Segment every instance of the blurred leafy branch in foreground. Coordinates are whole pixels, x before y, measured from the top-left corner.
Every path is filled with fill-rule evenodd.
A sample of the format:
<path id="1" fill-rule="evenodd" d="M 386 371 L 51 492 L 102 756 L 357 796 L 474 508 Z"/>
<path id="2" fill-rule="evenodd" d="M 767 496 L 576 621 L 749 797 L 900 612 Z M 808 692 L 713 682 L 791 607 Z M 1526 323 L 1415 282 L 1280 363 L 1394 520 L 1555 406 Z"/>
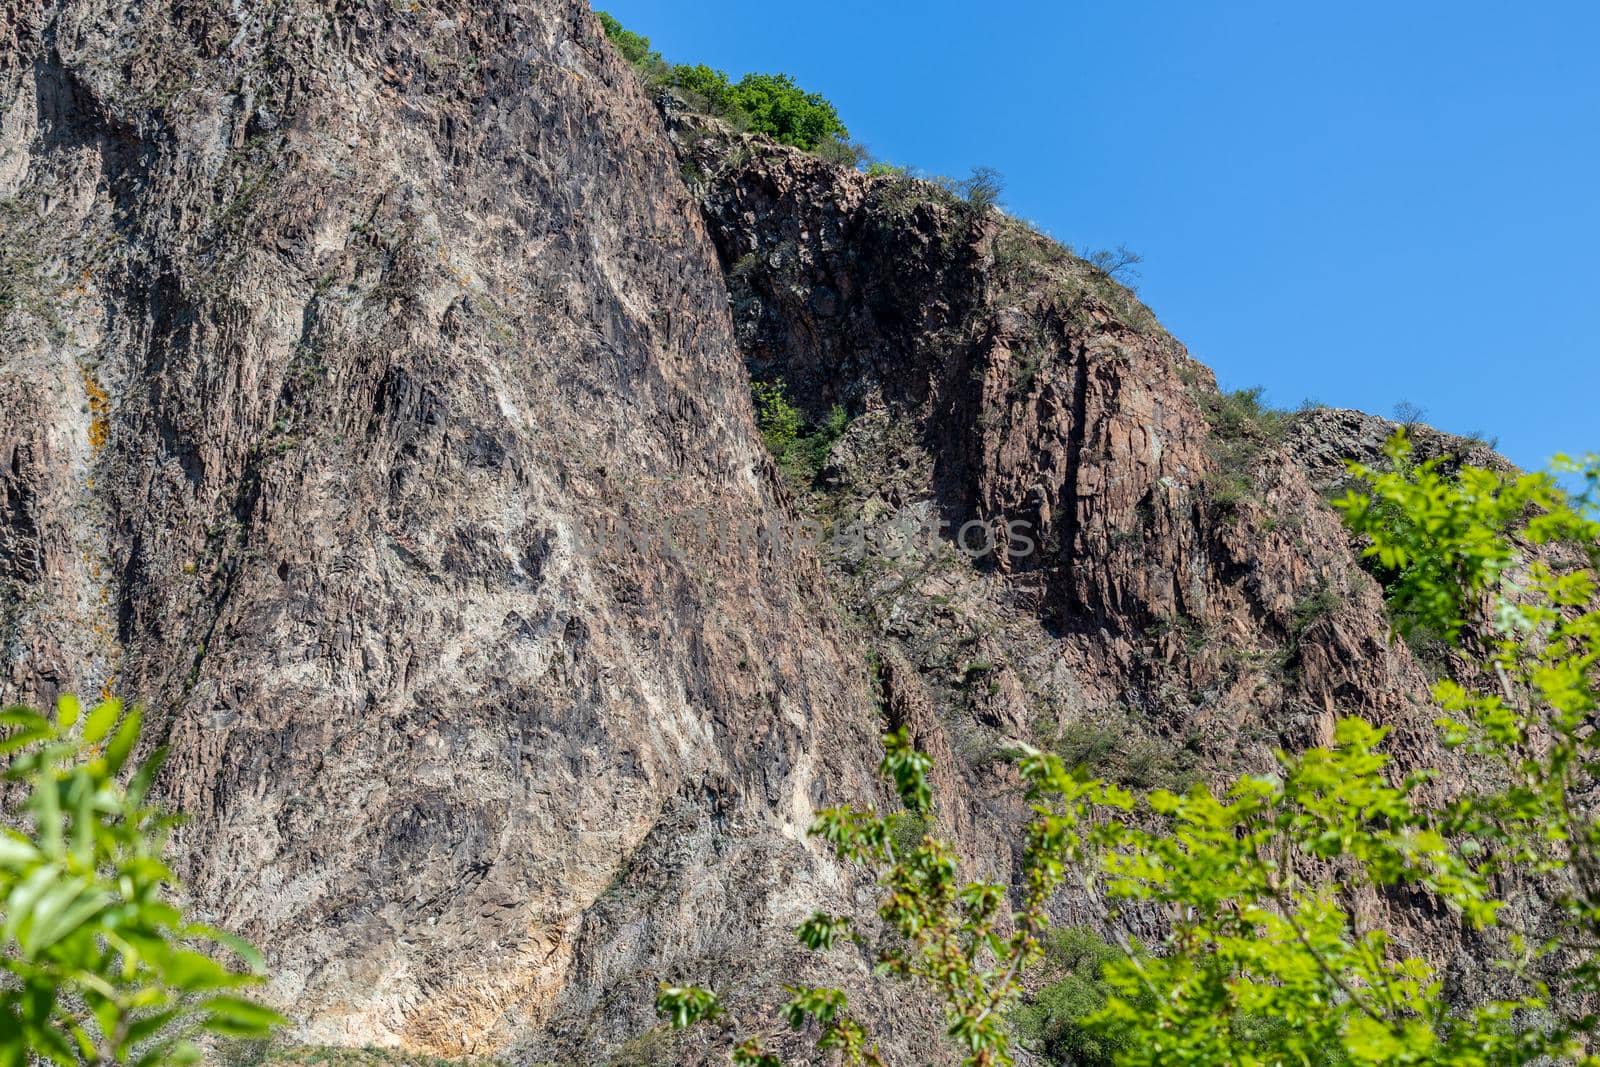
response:
<path id="1" fill-rule="evenodd" d="M 239 993 L 261 982 L 262 958 L 251 946 L 224 931 L 190 921 L 173 902 L 177 881 L 162 857 L 166 834 L 176 820 L 149 802 L 150 788 L 163 758 L 160 749 L 136 765 L 130 763 L 140 738 L 142 712 L 111 698 L 85 710 L 74 696 L 62 696 L 50 717 L 20 706 L 0 711 L 0 755 L 8 758 L 7 789 L 26 798 L 9 814 L 0 837 L 0 901 L 4 901 L 0 953 L 0 1067 L 21 1067 L 38 1063 L 167 1065 L 199 1062 L 198 1037 L 261 1038 L 284 1021 L 277 1013 Z M 224 953 L 238 958 L 242 970 L 220 960 Z"/>

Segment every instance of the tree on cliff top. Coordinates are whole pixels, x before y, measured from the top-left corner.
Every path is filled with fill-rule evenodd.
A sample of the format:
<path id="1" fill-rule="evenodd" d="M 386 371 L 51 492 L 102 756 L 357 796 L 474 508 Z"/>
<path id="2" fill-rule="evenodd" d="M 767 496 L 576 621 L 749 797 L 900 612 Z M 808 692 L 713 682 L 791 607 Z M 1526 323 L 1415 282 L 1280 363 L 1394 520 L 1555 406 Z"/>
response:
<path id="1" fill-rule="evenodd" d="M 832 103 L 818 93 L 804 91 L 789 74 L 750 73 L 733 83 L 725 72 L 700 64 L 669 64 L 651 46 L 648 38 L 627 29 L 611 14 L 601 11 L 595 12 L 611 44 L 653 85 L 673 90 L 692 108 L 729 119 L 737 126 L 772 137 L 781 143 L 810 151 L 836 151 L 848 141 L 848 131 Z"/>

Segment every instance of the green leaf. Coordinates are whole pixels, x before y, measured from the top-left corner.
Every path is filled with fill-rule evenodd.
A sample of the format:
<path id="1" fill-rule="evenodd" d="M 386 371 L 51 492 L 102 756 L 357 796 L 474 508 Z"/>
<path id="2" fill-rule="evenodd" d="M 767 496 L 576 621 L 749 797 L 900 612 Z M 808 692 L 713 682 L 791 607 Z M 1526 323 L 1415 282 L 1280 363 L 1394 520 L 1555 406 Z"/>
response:
<path id="1" fill-rule="evenodd" d="M 15 752 L 20 751 L 42 740 L 48 740 L 55 736 L 54 731 L 47 726 L 33 728 L 26 728 L 16 733 L 11 734 L 0 740 L 0 757 Z"/>
<path id="2" fill-rule="evenodd" d="M 34 710 L 18 705 L 11 705 L 0 711 L 0 726 L 9 726 L 18 727 L 25 730 L 48 730 L 50 725 L 46 719 Z"/>
<path id="3" fill-rule="evenodd" d="M 39 846 L 43 852 L 55 860 L 64 856 L 63 844 L 64 821 L 61 809 L 58 785 L 52 776 L 46 776 L 37 783 L 30 799 L 30 807 L 33 811 Z"/>
<path id="4" fill-rule="evenodd" d="M 237 987 L 247 981 L 249 977 L 232 974 L 215 961 L 200 953 L 184 949 L 173 949 L 154 958 L 152 962 L 165 983 L 177 990 L 185 992 L 197 992 Z"/>
<path id="5" fill-rule="evenodd" d="M 109 898 L 107 894 L 97 889 L 88 878 L 73 877 L 53 883 L 33 904 L 31 921 L 18 940 L 26 955 L 35 956 L 78 929 L 105 906 Z"/>
<path id="6" fill-rule="evenodd" d="M 63 694 L 58 697 L 56 708 L 56 722 L 58 727 L 64 730 L 72 727 L 77 721 L 81 713 L 81 703 L 75 694 Z"/>
<path id="7" fill-rule="evenodd" d="M 150 788 L 167 759 L 168 750 L 165 745 L 154 750 L 140 765 L 130 780 L 127 790 L 128 802 L 133 805 L 142 804 L 147 796 Z"/>
<path id="8" fill-rule="evenodd" d="M 26 1036 L 31 1046 L 30 1051 L 36 1054 L 41 1054 L 52 1062 L 63 1067 L 78 1067 L 78 1060 L 73 1047 L 58 1030 L 50 1026 L 32 1027 Z"/>
<path id="9" fill-rule="evenodd" d="M 0 866 L 20 871 L 41 858 L 40 852 L 21 835 L 12 830 L 0 831 Z"/>
<path id="10" fill-rule="evenodd" d="M 121 715 L 123 705 L 121 699 L 111 698 L 98 703 L 90 712 L 84 724 L 82 737 L 85 743 L 91 745 L 96 744 L 106 737 Z"/>
<path id="11" fill-rule="evenodd" d="M 72 843 L 71 849 L 74 860 L 82 867 L 89 867 L 93 865 L 96 841 L 95 837 L 98 821 L 94 808 L 94 792 L 93 785 L 85 774 L 73 775 L 70 791 L 73 804 Z"/>
<path id="12" fill-rule="evenodd" d="M 208 1000 L 200 1007 L 210 1015 L 204 1025 L 210 1032 L 230 1037 L 245 1038 L 267 1036 L 273 1028 L 287 1024 L 288 1020 L 277 1012 L 259 1003 L 232 996 L 218 996 Z"/>
<path id="13" fill-rule="evenodd" d="M 142 708 L 138 705 L 134 705 L 123 720 L 115 735 L 106 747 L 105 756 L 110 773 L 115 774 L 120 771 L 138 741 L 142 723 Z"/>
<path id="14" fill-rule="evenodd" d="M 662 984 L 659 990 L 656 1002 L 656 1010 L 674 1029 L 680 1029 L 702 1020 L 712 1018 L 721 1013 L 721 1006 L 715 994 L 703 988 L 691 986 L 680 987 Z"/>
<path id="15" fill-rule="evenodd" d="M 183 936 L 187 938 L 204 938 L 225 946 L 237 954 L 253 974 L 260 975 L 265 974 L 265 962 L 262 953 L 247 940 L 222 929 L 205 924 L 189 924 L 183 928 Z"/>
<path id="16" fill-rule="evenodd" d="M 177 1009 L 168 1009 L 141 1018 L 128 1026 L 124 1048 L 132 1048 L 159 1034 L 162 1030 L 184 1013 Z"/>

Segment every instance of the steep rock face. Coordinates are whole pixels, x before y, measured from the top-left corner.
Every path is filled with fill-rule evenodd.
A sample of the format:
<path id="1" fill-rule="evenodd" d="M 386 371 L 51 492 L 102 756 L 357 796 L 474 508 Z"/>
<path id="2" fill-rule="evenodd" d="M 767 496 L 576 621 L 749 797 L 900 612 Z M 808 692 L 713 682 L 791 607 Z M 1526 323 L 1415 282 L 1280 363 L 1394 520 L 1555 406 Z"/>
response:
<path id="1" fill-rule="evenodd" d="M 861 521 L 886 535 L 828 556 L 831 585 L 881 659 L 887 709 L 917 726 L 930 749 L 957 757 L 941 781 L 956 829 L 989 872 L 1008 870 L 1014 859 L 993 828 L 1021 818 L 1010 770 L 996 756 L 1008 738 L 1026 738 L 1140 786 L 1270 767 L 1273 749 L 1327 742 L 1336 717 L 1355 713 L 1395 727 L 1394 751 L 1403 764 L 1443 762 L 1425 697 L 1428 682 L 1406 648 L 1390 640 L 1380 595 L 1323 495 L 1344 478 L 1343 457 L 1374 459 L 1393 424 L 1347 412 L 1230 421 L 1213 379 L 1115 279 L 1018 223 L 916 178 L 851 172 L 667 107 L 674 133 L 729 277 L 736 329 L 754 379 L 783 382 L 815 422 L 837 404 L 852 418 L 816 483 L 801 495 L 830 530 Z M 1450 923 L 1407 909 L 1390 920 L 1415 933 L 1409 948 L 1446 959 L 1458 951 Z M 973 559 L 952 547 L 966 523 L 1026 532 Z M 944 537 L 895 541 L 895 524 L 926 528 L 944 519 Z M 1092 922 L 1099 909 L 1069 896 L 1062 916 Z"/>
<path id="2" fill-rule="evenodd" d="M 719 270 L 658 119 L 579 2 L 292 7 L 29 1 L 0 13 L 0 191 L 5 213 L 5 349 L 0 358 L 0 677 L 7 700 L 106 689 L 148 700 L 171 747 L 166 796 L 190 821 L 179 838 L 187 881 L 209 917 L 268 946 L 276 995 L 311 1040 L 481 1052 L 524 1046 L 525 1057 L 598 1060 L 647 1027 L 657 979 L 720 979 L 739 993 L 741 975 L 798 973 L 776 959 L 798 917 L 849 886 L 803 839 L 815 803 L 873 795 L 877 722 L 861 661 L 833 623 L 817 564 L 782 541 L 713 534 L 786 514 L 753 426 Z"/>
<path id="3" fill-rule="evenodd" d="M 1370 455 L 1384 427 L 1348 412 L 1309 416 L 1277 435 L 1219 423 L 1214 382 L 1120 285 L 1022 226 L 910 179 L 866 176 L 678 114 L 668 129 L 576 0 L 479 7 L 340 3 L 316 8 L 27 0 L 0 11 L 0 318 L 0 683 L 8 700 L 108 689 L 149 700 L 173 755 L 163 787 L 190 820 L 180 840 L 187 879 L 207 916 L 263 942 L 301 1039 L 507 1054 L 518 1062 L 670 1062 L 700 1053 L 646 1032 L 657 979 L 716 983 L 744 1022 L 771 1020 L 777 985 L 812 972 L 862 987 L 864 960 L 799 954 L 788 931 L 815 906 L 864 911 L 865 888 L 804 840 L 819 804 L 880 798 L 872 772 L 882 723 L 909 725 L 938 760 L 942 814 L 983 874 L 1005 877 L 1014 861 L 1001 830 L 1022 816 L 1001 743 L 1028 738 L 1142 784 L 1265 765 L 1273 747 L 1323 740 L 1337 712 L 1394 723 L 1403 760 L 1435 758 L 1418 666 L 1386 637 L 1379 596 L 1322 499 L 1348 450 Z M 753 431 L 746 374 L 785 385 L 817 421 L 836 403 L 851 417 L 815 485 L 785 486 Z M 937 1062 L 924 1004 L 861 1000 L 904 1062 Z M 885 534 L 855 546 L 770 535 L 805 518 Z M 1418 948 L 1447 953 L 1453 938 L 1412 916 Z M 958 541 L 968 541 L 1002 525 L 994 550 L 967 555 Z M 1066 896 L 1062 918 L 1093 920 L 1093 902 Z"/>

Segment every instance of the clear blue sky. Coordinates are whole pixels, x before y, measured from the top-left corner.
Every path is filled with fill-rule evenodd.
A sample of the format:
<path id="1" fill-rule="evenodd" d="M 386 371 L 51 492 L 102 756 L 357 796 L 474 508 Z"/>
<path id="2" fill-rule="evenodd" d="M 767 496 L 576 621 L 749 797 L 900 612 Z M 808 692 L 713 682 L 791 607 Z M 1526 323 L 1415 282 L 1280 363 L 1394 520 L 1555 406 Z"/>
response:
<path id="1" fill-rule="evenodd" d="M 881 159 L 960 176 L 981 163 L 1004 173 L 1008 209 L 1082 251 L 1124 243 L 1144 256 L 1140 293 L 1166 325 L 1230 387 L 1264 385 L 1269 401 L 1292 408 L 1305 398 L 1387 414 L 1404 399 L 1445 429 L 1496 436 L 1512 460 L 1531 467 L 1558 451 L 1600 450 L 1600 52 L 1600 5 L 1591 1 L 1422 3 L 1108 2 L 914 3 L 818 0 L 793 5 L 729 0 L 598 0 L 675 62 L 706 62 L 737 75 L 750 70 L 784 71 L 833 100 L 853 133 Z"/>

